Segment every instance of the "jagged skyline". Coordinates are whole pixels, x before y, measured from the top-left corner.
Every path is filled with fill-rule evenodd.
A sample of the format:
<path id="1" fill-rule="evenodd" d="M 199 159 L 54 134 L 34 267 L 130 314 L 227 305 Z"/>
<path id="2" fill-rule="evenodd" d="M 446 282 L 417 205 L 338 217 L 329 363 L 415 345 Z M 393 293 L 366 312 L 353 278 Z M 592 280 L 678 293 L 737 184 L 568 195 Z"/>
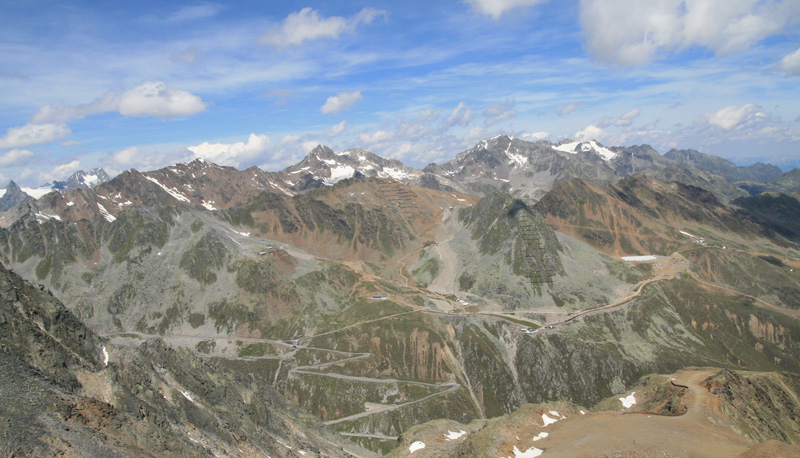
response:
<path id="1" fill-rule="evenodd" d="M 199 157 L 240 168 L 255 165 L 275 171 L 298 161 L 318 143 L 340 150 L 360 147 L 416 167 L 447 160 L 484 138 L 504 133 L 528 140 L 595 139 L 607 145 L 651 144 L 663 154 L 671 147 L 693 148 L 744 163 L 765 159 L 778 164 L 796 159 L 800 137 L 800 105 L 795 85 L 800 71 L 800 51 L 797 46 L 800 6 L 795 0 L 738 4 L 664 2 L 655 7 L 627 1 L 585 0 L 579 2 L 473 0 L 447 3 L 338 2 L 263 4 L 172 3 L 101 6 L 81 2 L 65 5 L 47 1 L 0 5 L 8 26 L 2 31 L 0 75 L 0 181 L 32 186 L 64 177 L 77 170 L 103 166 L 112 176 L 129 168 L 148 170 Z"/>

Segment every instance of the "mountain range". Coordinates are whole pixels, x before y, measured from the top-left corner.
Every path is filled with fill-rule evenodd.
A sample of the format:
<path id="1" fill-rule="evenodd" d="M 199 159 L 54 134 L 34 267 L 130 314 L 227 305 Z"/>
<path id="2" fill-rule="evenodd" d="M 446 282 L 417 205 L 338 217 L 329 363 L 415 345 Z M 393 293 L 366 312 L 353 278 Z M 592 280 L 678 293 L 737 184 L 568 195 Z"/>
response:
<path id="1" fill-rule="evenodd" d="M 795 454 L 800 366 L 800 208 L 796 170 L 786 173 L 766 164 L 744 167 L 688 149 L 661 155 L 649 146 L 607 147 L 597 142 L 531 142 L 500 135 L 480 142 L 446 163 L 415 169 L 358 148 L 341 152 L 319 145 L 297 164 L 278 172 L 225 167 L 200 159 L 151 171 L 128 170 L 109 180 L 75 179 L 80 185 L 20 201 L 0 219 L 0 257 L 4 266 L 0 316 L 0 354 L 3 364 L 26 382 L 12 388 L 5 382 L 0 411 L 7 437 L 4 454 L 56 454 L 72 449 L 79 455 L 183 456 L 196 454 L 294 456 L 536 456 L 552 452 L 570 455 L 564 441 L 585 427 L 626 428 L 625 408 L 675 417 L 676 432 L 712 428 L 721 447 L 703 453 L 703 434 L 687 435 L 684 443 L 698 456 L 766 451 L 775 456 Z M 613 453 L 683 453 L 645 433 L 634 445 L 602 441 L 583 451 L 591 456 Z M 6 195 L 21 195 L 11 182 Z M 737 401 L 750 392 L 754 403 Z"/>

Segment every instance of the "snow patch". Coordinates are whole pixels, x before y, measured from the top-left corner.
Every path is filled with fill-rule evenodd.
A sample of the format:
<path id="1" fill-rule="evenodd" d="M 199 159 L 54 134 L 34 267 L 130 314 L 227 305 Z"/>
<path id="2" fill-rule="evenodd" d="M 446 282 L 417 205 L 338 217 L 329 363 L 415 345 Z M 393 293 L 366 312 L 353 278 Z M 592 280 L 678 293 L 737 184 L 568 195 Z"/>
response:
<path id="1" fill-rule="evenodd" d="M 207 209 L 213 211 L 213 210 L 217 210 L 213 205 L 214 201 L 209 201 L 207 202 L 202 202 L 201 205 Z"/>
<path id="2" fill-rule="evenodd" d="M 399 169 L 393 168 L 388 168 L 388 167 L 383 169 L 381 175 L 385 175 L 398 180 L 404 179 L 409 177 L 409 174 Z"/>
<path id="3" fill-rule="evenodd" d="M 52 219 L 61 220 L 60 216 L 55 215 L 51 215 L 39 212 L 35 214 L 36 218 L 39 223 L 43 223 L 48 220 Z"/>
<path id="4" fill-rule="evenodd" d="M 545 438 L 548 437 L 549 433 L 547 432 L 542 432 L 537 435 L 533 437 L 533 441 L 537 441 Z"/>
<path id="5" fill-rule="evenodd" d="M 694 235 L 684 231 L 678 231 L 682 234 L 691 238 L 696 238 L 698 237 Z"/>
<path id="6" fill-rule="evenodd" d="M 522 167 L 527 163 L 528 159 L 524 156 L 519 154 L 513 153 L 508 153 L 507 151 L 506 155 L 510 160 L 509 165 L 513 165 L 515 164 L 521 167 Z"/>
<path id="7" fill-rule="evenodd" d="M 182 395 L 188 400 L 193 403 L 196 403 L 188 392 L 183 390 L 179 390 Z"/>
<path id="8" fill-rule="evenodd" d="M 0 198 L 5 195 L 5 194 L 7 190 L 4 188 L 2 189 L 0 189 Z"/>
<path id="9" fill-rule="evenodd" d="M 179 192 L 176 188 L 169 188 L 159 182 L 155 179 L 145 175 L 143 177 L 157 185 L 170 195 L 179 201 L 186 202 L 190 202 L 190 200 Z"/>
<path id="10" fill-rule="evenodd" d="M 233 231 L 236 233 L 245 237 L 249 237 L 250 236 L 250 232 L 243 232 Z"/>
<path id="11" fill-rule="evenodd" d="M 420 441 L 414 441 L 409 447 L 409 452 L 412 453 L 425 448 L 425 443 Z"/>
<path id="12" fill-rule="evenodd" d="M 629 396 L 625 397 L 621 397 L 618 399 L 622 402 L 623 408 L 629 408 L 636 404 L 635 393 L 636 392 L 632 392 Z"/>
<path id="13" fill-rule="evenodd" d="M 35 199 L 38 199 L 54 190 L 48 186 L 43 186 L 38 188 L 21 188 L 21 190 L 27 194 Z"/>
<path id="14" fill-rule="evenodd" d="M 556 422 L 560 419 L 557 418 L 552 418 L 550 417 L 546 414 L 542 414 L 542 416 L 543 426 L 547 426 Z"/>
<path id="15" fill-rule="evenodd" d="M 355 171 L 354 167 L 348 166 L 338 166 L 340 167 L 330 168 L 330 177 L 322 179 L 323 183 L 330 186 L 344 179 L 350 178 L 354 175 Z"/>
<path id="16" fill-rule="evenodd" d="M 66 205 L 70 207 L 74 205 L 75 205 L 75 203 L 71 201 L 67 201 L 69 202 L 66 202 Z M 3 194 L 0 194 L 0 198 L 2 195 Z"/>
<path id="17" fill-rule="evenodd" d="M 99 182 L 99 177 L 96 175 L 85 175 L 84 178 L 84 184 L 85 184 L 91 188 L 93 188 L 96 183 Z"/>
<path id="18" fill-rule="evenodd" d="M 628 262 L 635 262 L 652 261 L 656 260 L 656 256 L 654 255 L 644 255 L 642 256 L 623 256 L 621 259 Z"/>
<path id="19" fill-rule="evenodd" d="M 108 212 L 104 206 L 98 202 L 97 204 L 98 208 L 99 211 L 106 221 L 111 222 L 113 222 L 116 218 Z"/>
<path id="20" fill-rule="evenodd" d="M 455 440 L 460 438 L 465 435 L 466 435 L 466 431 L 461 430 L 457 432 L 455 432 L 448 430 L 448 434 L 444 435 L 447 441 Z"/>
<path id="21" fill-rule="evenodd" d="M 599 145 L 594 140 L 587 142 L 572 142 L 559 145 L 551 145 L 551 148 L 555 149 L 555 150 L 571 154 L 577 154 L 578 147 L 580 146 L 580 150 L 584 152 L 593 152 L 599 156 L 605 161 L 609 161 L 617 156 L 617 154 L 609 149 Z"/>
<path id="22" fill-rule="evenodd" d="M 107 366 L 109 361 L 109 354 L 106 347 L 104 346 L 103 345 L 102 350 L 104 357 L 104 365 Z"/>
<path id="23" fill-rule="evenodd" d="M 507 458 L 535 458 L 541 456 L 544 450 L 532 447 L 523 452 L 519 450 L 515 445 L 513 451 L 515 456 Z"/>

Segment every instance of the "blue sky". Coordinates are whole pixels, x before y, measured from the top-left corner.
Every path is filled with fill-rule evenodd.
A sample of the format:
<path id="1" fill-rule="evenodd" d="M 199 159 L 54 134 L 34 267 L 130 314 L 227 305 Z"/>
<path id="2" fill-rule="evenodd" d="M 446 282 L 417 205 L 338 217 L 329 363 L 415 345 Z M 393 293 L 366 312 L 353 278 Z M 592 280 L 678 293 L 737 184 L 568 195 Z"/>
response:
<path id="1" fill-rule="evenodd" d="M 444 162 L 483 139 L 502 133 L 533 140 L 595 139 L 608 146 L 649 143 L 663 154 L 671 148 L 693 148 L 746 164 L 760 159 L 779 164 L 800 159 L 800 0 L 767 1 L 749 0 L 560 0 L 377 1 L 161 2 L 58 2 L 33 0 L 0 4 L 0 180 L 36 185 L 101 165 L 112 175 L 130 168 L 147 170 L 200 157 L 242 169 L 254 165 L 273 171 L 297 162 L 318 143 L 340 150 L 360 147 L 419 168 L 431 162 Z"/>

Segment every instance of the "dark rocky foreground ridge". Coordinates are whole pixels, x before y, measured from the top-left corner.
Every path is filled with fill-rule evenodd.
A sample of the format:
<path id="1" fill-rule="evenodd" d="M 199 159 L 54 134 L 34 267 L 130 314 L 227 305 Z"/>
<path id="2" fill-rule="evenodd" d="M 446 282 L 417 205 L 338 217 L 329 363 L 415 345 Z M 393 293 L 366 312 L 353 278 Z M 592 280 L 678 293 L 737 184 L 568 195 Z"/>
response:
<path id="1" fill-rule="evenodd" d="M 199 360 L 186 350 L 175 350 L 158 341 L 128 346 L 114 346 L 88 329 L 50 293 L 23 280 L 0 265 L 0 448 L 2 456 L 131 456 L 170 457 L 222 455 L 229 456 L 296 456 L 299 451 L 320 456 L 370 456 L 367 452 L 347 442 L 287 401 L 270 386 L 246 376 L 234 374 L 211 362 Z"/>

